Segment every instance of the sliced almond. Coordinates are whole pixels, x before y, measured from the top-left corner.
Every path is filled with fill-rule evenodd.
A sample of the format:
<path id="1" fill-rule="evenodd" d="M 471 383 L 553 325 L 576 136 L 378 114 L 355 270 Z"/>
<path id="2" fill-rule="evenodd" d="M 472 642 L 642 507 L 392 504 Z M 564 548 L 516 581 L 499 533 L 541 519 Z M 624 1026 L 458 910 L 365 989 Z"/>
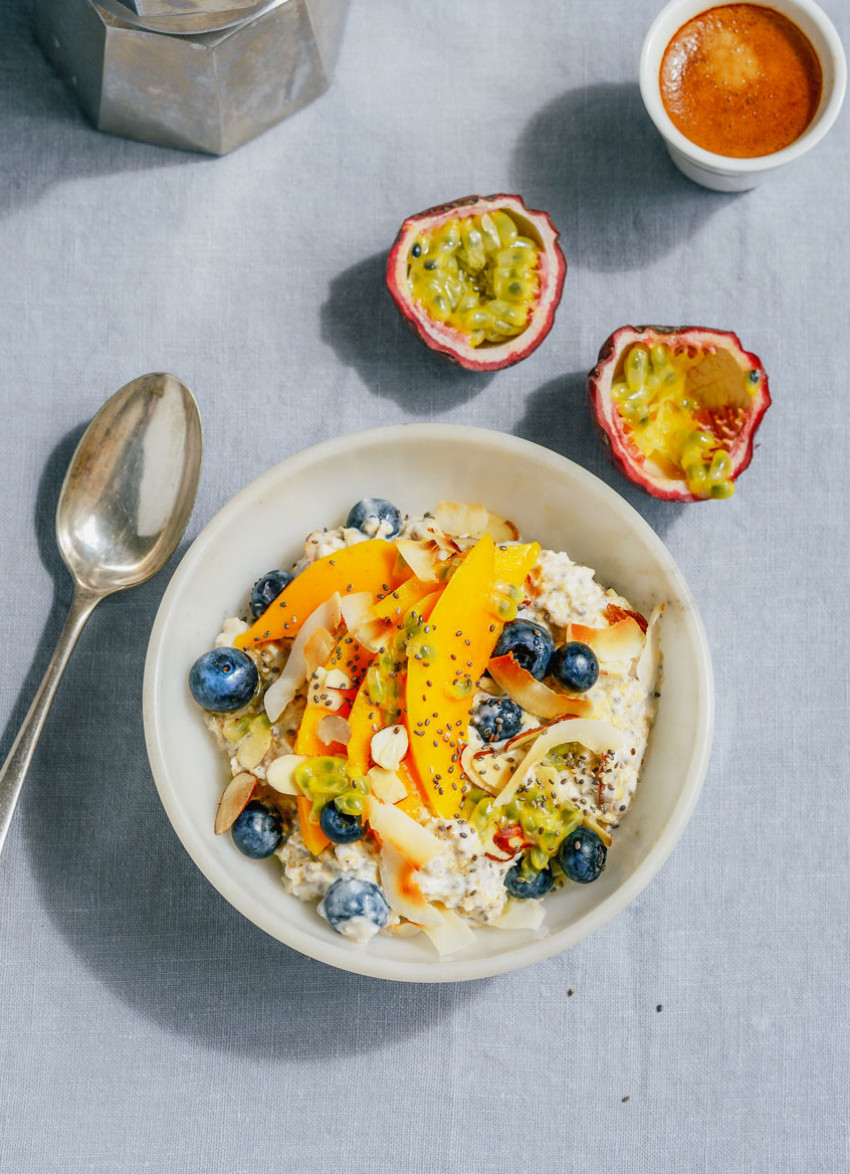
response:
<path id="1" fill-rule="evenodd" d="M 258 767 L 270 749 L 272 740 L 272 732 L 269 726 L 264 725 L 252 730 L 248 735 L 239 745 L 235 755 L 238 765 L 245 771 L 251 771 Z"/>
<path id="2" fill-rule="evenodd" d="M 214 827 L 215 834 L 219 835 L 229 830 L 250 799 L 257 784 L 257 779 L 251 773 L 243 772 L 233 777 L 223 792 L 218 805 Z"/>
<path id="3" fill-rule="evenodd" d="M 298 766 L 305 760 L 305 755 L 285 754 L 273 760 L 266 769 L 266 782 L 275 790 L 283 794 L 298 796 L 301 792 L 295 781 L 295 772 Z"/>
<path id="4" fill-rule="evenodd" d="M 567 630 L 567 641 L 577 641 L 585 644 L 593 650 L 600 662 L 630 660 L 639 656 L 643 650 L 645 642 L 644 636 L 640 626 L 634 618 L 627 616 L 607 628 L 594 628 L 572 623 Z"/>
<path id="5" fill-rule="evenodd" d="M 442 917 L 439 911 L 425 899 L 416 880 L 416 869 L 398 850 L 385 841 L 381 846 L 379 867 L 381 884 L 388 903 L 394 912 L 419 926 L 439 926 L 442 922 Z"/>
<path id="6" fill-rule="evenodd" d="M 351 736 L 351 730 L 349 722 L 337 714 L 328 714 L 319 721 L 316 729 L 317 735 L 321 742 L 328 746 L 334 743 L 347 744 Z"/>
<path id="7" fill-rule="evenodd" d="M 325 688 L 340 690 L 352 689 L 353 685 L 352 679 L 342 670 L 338 668 L 333 668 L 325 672 L 324 681 Z"/>
<path id="8" fill-rule="evenodd" d="M 441 957 L 456 953 L 472 944 L 475 940 L 474 932 L 469 924 L 450 909 L 443 908 L 439 911 L 443 914 L 441 924 L 436 926 L 423 926 L 423 931 L 429 938 Z"/>
<path id="9" fill-rule="evenodd" d="M 587 717 L 592 711 L 592 702 L 587 698 L 570 696 L 556 692 L 537 679 L 510 654 L 492 659 L 488 662 L 488 670 L 491 676 L 514 702 L 529 713 L 544 720 L 551 720 L 571 715 Z"/>
<path id="10" fill-rule="evenodd" d="M 370 747 L 372 760 L 379 766 L 389 771 L 396 771 L 409 750 L 409 738 L 406 730 L 403 725 L 398 724 L 381 729 L 372 737 Z"/>
<path id="11" fill-rule="evenodd" d="M 516 929 L 526 929 L 537 930 L 541 925 L 545 917 L 545 908 L 542 901 L 535 899 L 524 899 L 520 900 L 508 898 L 502 913 L 488 924 L 494 927 L 507 930 Z"/>
<path id="12" fill-rule="evenodd" d="M 323 627 L 332 632 L 338 627 L 341 618 L 339 593 L 335 593 L 330 598 L 317 607 L 305 621 L 292 646 L 289 656 L 281 674 L 266 691 L 264 698 L 264 706 L 270 721 L 274 723 L 279 719 L 301 685 L 303 685 L 308 676 L 304 648 L 311 634 L 316 628 Z"/>
<path id="13" fill-rule="evenodd" d="M 372 794 L 382 802 L 392 804 L 399 802 L 406 798 L 408 793 L 405 783 L 395 771 L 376 766 L 368 771 L 367 776 Z"/>
<path id="14" fill-rule="evenodd" d="M 309 676 L 329 659 L 335 647 L 335 640 L 329 631 L 324 626 L 317 626 L 310 634 L 304 645 L 303 652 L 307 675 Z"/>
<path id="15" fill-rule="evenodd" d="M 391 845 L 416 868 L 422 867 L 446 849 L 444 842 L 396 806 L 381 802 L 372 795 L 367 795 L 364 801 L 364 816 L 383 843 Z"/>

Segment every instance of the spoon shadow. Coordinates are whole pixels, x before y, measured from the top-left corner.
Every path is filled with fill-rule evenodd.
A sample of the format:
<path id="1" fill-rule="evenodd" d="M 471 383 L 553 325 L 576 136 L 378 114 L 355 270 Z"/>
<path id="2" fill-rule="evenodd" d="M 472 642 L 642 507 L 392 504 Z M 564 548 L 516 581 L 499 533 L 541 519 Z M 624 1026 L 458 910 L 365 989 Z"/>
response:
<path id="1" fill-rule="evenodd" d="M 142 678 L 147 639 L 168 579 L 190 543 L 185 540 L 162 574 L 142 586 L 103 601 L 94 612 L 69 663 L 29 772 L 12 831 L 18 831 L 49 918 L 80 960 L 114 996 L 167 1031 L 223 1053 L 299 1061 L 378 1048 L 387 1040 L 421 1032 L 471 998 L 481 983 L 426 987 L 385 984 L 343 973 L 302 956 L 261 933 L 226 902 L 194 866 L 168 822 L 149 772 L 142 720 Z M 55 603 L 2 741 L 9 749 L 57 639 L 71 595 L 70 579 L 55 546 L 53 519 L 63 476 L 82 432 L 82 425 L 62 439 L 47 462 L 37 493 L 34 528 L 42 560 L 55 582 Z M 2 862 L 8 868 L 16 847 L 11 838 Z"/>
<path id="2" fill-rule="evenodd" d="M 684 503 L 662 501 L 652 497 L 629 482 L 613 468 L 595 431 L 587 405 L 587 372 L 575 372 L 547 382 L 527 398 L 525 415 L 513 427 L 514 434 L 556 451 L 596 475 L 632 505 L 662 538 L 686 507 Z"/>
<path id="3" fill-rule="evenodd" d="M 532 196 L 535 206 L 546 208 L 561 232 L 563 249 L 570 265 L 603 271 L 622 271 L 645 267 L 696 234 L 706 220 L 729 200 L 729 195 L 706 191 L 684 177 L 670 160 L 661 138 L 646 113 L 636 83 L 596 85 L 569 90 L 538 111 L 521 134 L 512 159 L 515 188 Z"/>
<path id="4" fill-rule="evenodd" d="M 493 376 L 464 370 L 431 351 L 412 334 L 395 308 L 385 284 L 386 253 L 377 253 L 350 267 L 331 281 L 327 299 L 321 308 L 321 336 L 345 365 L 353 367 L 372 394 L 393 400 L 411 415 L 422 417 L 442 413 L 473 398 L 487 386 Z"/>

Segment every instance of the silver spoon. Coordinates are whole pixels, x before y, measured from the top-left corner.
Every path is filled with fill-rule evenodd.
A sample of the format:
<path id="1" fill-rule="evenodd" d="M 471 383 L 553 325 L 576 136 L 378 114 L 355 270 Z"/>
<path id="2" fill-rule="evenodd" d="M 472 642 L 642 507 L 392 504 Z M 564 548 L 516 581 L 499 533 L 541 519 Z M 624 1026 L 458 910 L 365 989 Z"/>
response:
<path id="1" fill-rule="evenodd" d="M 67 621 L 33 702 L 0 773 L 0 852 L 3 846 L 30 761 L 63 672 L 80 633 L 97 603 L 110 594 L 145 582 L 163 567 L 182 537 L 194 505 L 202 458 L 202 431 L 196 402 L 188 388 L 173 375 L 157 373 L 139 377 L 114 394 L 93 418 L 78 445 L 64 479 L 57 506 L 56 533 L 60 553 L 74 580 L 74 595 Z"/>

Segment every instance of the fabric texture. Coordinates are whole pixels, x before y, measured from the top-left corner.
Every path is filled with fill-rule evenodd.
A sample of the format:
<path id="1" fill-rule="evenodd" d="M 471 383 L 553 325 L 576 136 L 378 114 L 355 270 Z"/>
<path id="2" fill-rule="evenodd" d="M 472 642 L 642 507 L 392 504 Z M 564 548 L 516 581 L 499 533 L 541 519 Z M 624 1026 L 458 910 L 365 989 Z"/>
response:
<path id="1" fill-rule="evenodd" d="M 57 490 L 81 429 L 111 392 L 145 370 L 173 370 L 197 393 L 205 430 L 205 466 L 197 506 L 182 550 L 217 509 L 262 470 L 314 442 L 373 425 L 424 419 L 481 425 L 533 439 L 579 462 L 623 494 L 662 536 L 696 595 L 712 648 L 718 696 L 714 752 L 700 802 L 675 852 L 643 894 L 603 929 L 564 954 L 508 977 L 451 986 L 398 986 L 340 973 L 268 939 L 219 897 L 183 851 L 158 800 L 146 758 L 141 711 L 142 667 L 150 629 L 170 572 L 98 607 L 74 654 L 42 737 L 0 865 L 0 1171 L 5 1174 L 120 1174 L 137 1171 L 466 1174 L 506 1171 L 838 1171 L 848 1169 L 848 852 L 840 809 L 848 755 L 848 453 L 846 306 L 850 292 L 847 112 L 813 153 L 747 195 L 720 195 L 697 188 L 674 169 L 638 97 L 637 53 L 660 1 L 518 5 L 507 0 L 353 0 L 334 83 L 322 98 L 262 137 L 221 160 L 169 151 L 96 133 L 34 44 L 27 4 L 0 0 L 0 452 L 3 466 L 0 751 L 6 754 L 57 640 L 71 591 L 52 536 Z M 605 337 L 625 322 L 692 323 L 734 330 L 768 370 L 773 396 L 753 463 L 729 502 L 676 506 L 646 498 L 610 469 L 584 408 L 585 378 Z M 570 269 L 553 333 L 526 362 L 488 377 L 441 364 L 406 331 L 382 286 L 386 253 L 404 216 L 457 196 L 515 190 L 558 225 Z M 835 0 L 825 5 L 847 44 L 850 13 Z"/>

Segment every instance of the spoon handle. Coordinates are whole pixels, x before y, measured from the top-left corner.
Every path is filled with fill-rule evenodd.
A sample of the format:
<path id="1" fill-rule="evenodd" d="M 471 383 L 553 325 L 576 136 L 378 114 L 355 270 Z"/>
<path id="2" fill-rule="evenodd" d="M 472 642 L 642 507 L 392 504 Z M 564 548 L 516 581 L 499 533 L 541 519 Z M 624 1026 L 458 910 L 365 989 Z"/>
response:
<path id="1" fill-rule="evenodd" d="M 0 852 L 2 850 L 26 774 L 59 682 L 82 629 L 102 595 L 78 588 L 75 593 L 67 620 L 43 679 L 9 754 L 0 772 Z"/>

